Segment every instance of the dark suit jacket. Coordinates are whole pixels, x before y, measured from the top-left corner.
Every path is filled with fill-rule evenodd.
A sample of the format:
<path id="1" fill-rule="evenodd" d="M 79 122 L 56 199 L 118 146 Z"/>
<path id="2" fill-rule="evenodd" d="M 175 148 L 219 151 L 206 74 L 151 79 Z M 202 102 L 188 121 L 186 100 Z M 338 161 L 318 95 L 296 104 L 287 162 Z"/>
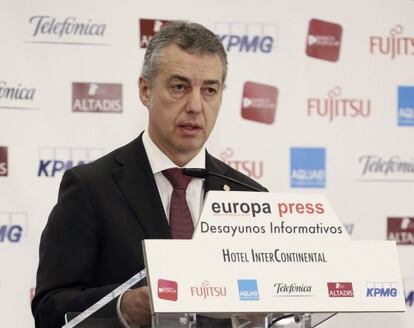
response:
<path id="1" fill-rule="evenodd" d="M 40 255 L 35 296 L 31 305 L 37 328 L 54 328 L 63 326 L 64 314 L 68 312 L 81 312 L 97 301 L 119 285 L 144 268 L 144 262 L 141 241 L 145 239 L 162 239 L 171 238 L 169 227 L 158 191 L 142 141 L 141 135 L 132 142 L 89 164 L 79 166 L 67 171 L 63 176 L 59 192 L 58 201 L 51 213 L 41 238 L 39 255 Z M 206 168 L 211 171 L 235 178 L 265 190 L 260 185 L 207 153 L 206 160 Z M 207 177 L 205 183 L 205 190 L 223 190 L 224 182 L 233 190 L 248 190 L 238 185 L 215 177 Z M 101 315 L 116 316 L 115 302 L 111 302 L 101 311 Z"/>

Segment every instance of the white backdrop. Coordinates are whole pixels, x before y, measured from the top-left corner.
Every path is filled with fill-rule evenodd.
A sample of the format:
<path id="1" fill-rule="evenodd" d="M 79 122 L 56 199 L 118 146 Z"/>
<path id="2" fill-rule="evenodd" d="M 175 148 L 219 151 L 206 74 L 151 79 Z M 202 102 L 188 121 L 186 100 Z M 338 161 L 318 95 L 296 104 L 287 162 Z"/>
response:
<path id="1" fill-rule="evenodd" d="M 92 160 L 133 139 L 146 127 L 147 115 L 137 96 L 137 80 L 141 66 L 147 34 L 155 31 L 164 20 L 186 19 L 198 22 L 210 28 L 222 38 L 229 55 L 229 74 L 219 120 L 208 144 L 209 151 L 276 192 L 316 192 L 326 194 L 341 220 L 346 224 L 354 239 L 382 240 L 388 237 L 387 224 L 406 238 L 398 248 L 408 308 L 406 314 L 354 314 L 340 315 L 326 323 L 324 327 L 412 327 L 414 319 L 413 299 L 414 285 L 414 204 L 413 200 L 414 158 L 412 143 L 414 139 L 414 0 L 312 0 L 199 1 L 189 0 L 163 1 L 101 1 L 93 0 L 31 1 L 1 0 L 0 6 L 0 322 L 2 327 L 33 327 L 30 306 L 38 258 L 38 242 L 49 213 L 56 200 L 58 187 L 63 172 L 67 167 Z"/>

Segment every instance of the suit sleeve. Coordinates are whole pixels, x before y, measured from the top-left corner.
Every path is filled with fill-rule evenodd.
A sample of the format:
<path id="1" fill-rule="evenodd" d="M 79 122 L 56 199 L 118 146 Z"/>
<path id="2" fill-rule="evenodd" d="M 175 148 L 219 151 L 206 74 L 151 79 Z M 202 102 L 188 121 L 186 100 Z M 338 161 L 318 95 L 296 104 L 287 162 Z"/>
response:
<path id="1" fill-rule="evenodd" d="M 32 309 L 35 319 L 36 328 L 51 328 L 61 327 L 64 323 L 64 315 L 68 312 L 81 312 L 118 286 L 116 285 L 109 285 L 97 287 L 94 281 L 96 267 L 94 265 L 97 259 L 100 242 L 98 221 L 94 213 L 90 195 L 82 180 L 74 170 L 68 170 L 63 177 L 59 192 L 58 202 L 53 209 L 41 237 L 39 252 L 39 265 L 37 275 L 35 296 L 32 303 Z M 102 309 L 101 314 L 111 316 L 116 316 L 115 302 L 113 301 Z"/>

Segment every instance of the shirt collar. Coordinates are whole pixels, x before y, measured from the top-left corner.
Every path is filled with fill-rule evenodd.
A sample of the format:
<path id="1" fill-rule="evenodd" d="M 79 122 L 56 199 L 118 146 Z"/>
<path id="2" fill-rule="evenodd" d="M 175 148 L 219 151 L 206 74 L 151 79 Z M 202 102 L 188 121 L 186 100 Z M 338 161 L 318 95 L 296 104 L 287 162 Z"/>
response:
<path id="1" fill-rule="evenodd" d="M 155 144 L 151 139 L 147 131 L 144 131 L 142 138 L 143 144 L 146 151 L 147 155 L 153 174 L 159 173 L 164 170 L 177 167 L 177 165 L 172 162 Z M 200 168 L 205 169 L 205 163 L 206 155 L 205 146 L 203 146 L 199 152 L 191 161 L 187 163 L 184 167 L 189 168 Z"/>

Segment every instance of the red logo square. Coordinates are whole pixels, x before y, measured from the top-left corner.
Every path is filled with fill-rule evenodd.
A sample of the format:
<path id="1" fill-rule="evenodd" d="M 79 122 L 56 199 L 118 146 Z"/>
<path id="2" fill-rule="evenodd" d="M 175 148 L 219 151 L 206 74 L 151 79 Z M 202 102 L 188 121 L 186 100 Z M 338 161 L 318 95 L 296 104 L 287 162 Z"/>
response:
<path id="1" fill-rule="evenodd" d="M 8 176 L 8 154 L 7 152 L 8 148 L 4 146 L 0 146 L 0 176 Z"/>
<path id="2" fill-rule="evenodd" d="M 414 217 L 389 217 L 387 221 L 387 240 L 395 240 L 398 245 L 410 245 L 414 244 Z"/>
<path id="3" fill-rule="evenodd" d="M 177 301 L 178 295 L 178 287 L 177 282 L 168 280 L 160 279 L 158 281 L 158 297 L 161 299 L 172 301 Z"/>
<path id="4" fill-rule="evenodd" d="M 278 90 L 276 87 L 253 82 L 245 82 L 243 92 L 242 102 L 241 109 L 241 114 L 244 119 L 255 121 L 268 124 L 274 123 L 278 94 Z"/>
<path id="5" fill-rule="evenodd" d="M 341 42 L 342 33 L 342 29 L 341 25 L 316 19 L 312 19 L 309 24 L 306 48 L 306 53 L 308 56 L 324 60 L 335 62 L 338 61 Z"/>
<path id="6" fill-rule="evenodd" d="M 327 285 L 328 285 L 329 297 L 354 297 L 353 287 L 351 282 L 328 282 Z"/>
<path id="7" fill-rule="evenodd" d="M 161 28 L 163 24 L 170 22 L 172 21 L 168 20 L 148 19 L 140 19 L 140 47 L 143 48 L 147 48 L 148 45 L 150 41 Z"/>
<path id="8" fill-rule="evenodd" d="M 123 108 L 122 95 L 122 84 L 106 83 L 98 83 L 90 82 L 92 83 L 74 82 L 72 85 L 72 111 L 77 112 L 111 113 L 121 113 Z"/>

